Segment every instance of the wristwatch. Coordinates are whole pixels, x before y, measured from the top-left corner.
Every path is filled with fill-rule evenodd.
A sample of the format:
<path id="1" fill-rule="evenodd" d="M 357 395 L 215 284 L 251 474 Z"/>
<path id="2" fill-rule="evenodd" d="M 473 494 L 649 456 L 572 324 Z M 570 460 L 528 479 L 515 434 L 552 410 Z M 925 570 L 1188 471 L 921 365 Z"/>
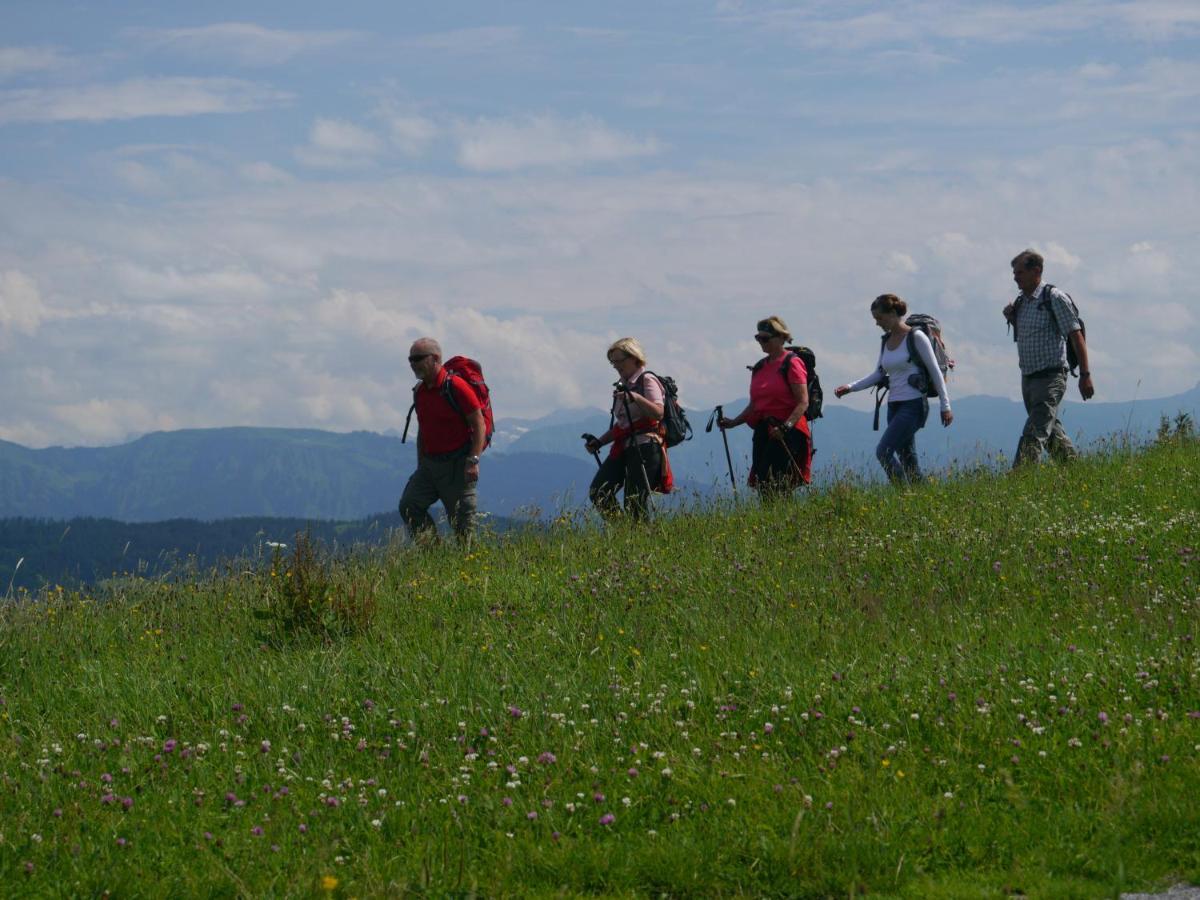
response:
<path id="1" fill-rule="evenodd" d="M 477 455 L 470 455 L 466 457 L 466 461 L 468 465 L 478 465 L 480 461 L 480 457 Z"/>

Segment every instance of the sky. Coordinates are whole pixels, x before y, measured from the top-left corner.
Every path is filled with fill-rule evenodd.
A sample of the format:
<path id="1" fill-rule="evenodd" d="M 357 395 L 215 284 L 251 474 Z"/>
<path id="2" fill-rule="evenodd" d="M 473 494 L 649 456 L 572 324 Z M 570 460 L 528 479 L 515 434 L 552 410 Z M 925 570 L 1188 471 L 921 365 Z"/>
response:
<path id="1" fill-rule="evenodd" d="M 1193 0 L 977 3 L 966 0 L 566 2 L 70 2 L 0 0 L 0 438 L 29 446 L 114 444 L 149 431 L 239 425 L 385 431 L 402 428 L 413 380 L 405 359 L 410 342 L 423 334 L 482 361 L 501 419 L 606 403 L 612 378 L 604 350 L 628 334 L 644 343 L 652 369 L 677 378 L 685 405 L 704 408 L 746 395 L 756 319 L 779 314 L 815 352 L 826 389 L 869 373 L 879 348 L 869 301 L 886 291 L 939 318 L 956 363 L 950 394 L 1020 397 L 1016 353 L 999 311 L 1016 295 L 1008 260 L 1029 245 L 1047 256 L 1045 279 L 1072 293 L 1086 321 L 1097 400 L 1178 394 L 1199 382 L 1200 215 L 1200 4 Z M 862 395 L 833 402 L 866 408 Z"/>

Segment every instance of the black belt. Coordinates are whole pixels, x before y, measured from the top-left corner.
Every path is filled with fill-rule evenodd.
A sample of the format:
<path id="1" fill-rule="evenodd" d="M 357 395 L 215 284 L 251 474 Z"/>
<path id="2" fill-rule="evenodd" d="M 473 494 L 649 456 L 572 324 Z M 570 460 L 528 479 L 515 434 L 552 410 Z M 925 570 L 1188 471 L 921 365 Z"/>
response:
<path id="1" fill-rule="evenodd" d="M 436 461 L 441 461 L 451 459 L 460 456 L 465 456 L 469 447 L 469 442 L 461 447 L 455 450 L 443 453 L 428 453 L 422 454 L 428 459 Z"/>
<path id="2" fill-rule="evenodd" d="M 1067 373 L 1067 368 L 1062 366 L 1051 366 L 1029 374 L 1024 377 L 1031 378 L 1038 378 L 1055 376 Z"/>

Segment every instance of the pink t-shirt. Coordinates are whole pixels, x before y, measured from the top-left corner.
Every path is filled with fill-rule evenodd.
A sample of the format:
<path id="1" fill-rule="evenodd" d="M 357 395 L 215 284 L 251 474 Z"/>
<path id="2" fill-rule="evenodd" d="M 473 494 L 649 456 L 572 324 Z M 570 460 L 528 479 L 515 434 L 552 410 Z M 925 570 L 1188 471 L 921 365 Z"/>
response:
<path id="1" fill-rule="evenodd" d="M 763 417 L 773 417 L 782 420 L 787 419 L 796 407 L 796 401 L 791 390 L 792 384 L 807 384 L 806 370 L 802 360 L 793 354 L 789 360 L 784 377 L 780 372 L 780 361 L 767 359 L 751 377 L 750 396 L 752 408 L 749 424 L 754 427 Z M 803 416 L 795 426 L 805 433 L 810 432 L 807 420 Z"/>
<path id="2" fill-rule="evenodd" d="M 665 399 L 665 393 L 661 383 L 655 375 L 649 374 L 644 366 L 638 369 L 627 382 L 631 386 L 635 386 L 648 400 L 662 405 Z M 625 414 L 624 401 L 614 398 L 612 410 L 615 425 L 622 428 L 628 428 L 629 422 Z M 649 417 L 639 404 L 630 399 L 629 406 L 635 423 Z M 662 443 L 658 435 L 651 433 L 639 433 L 634 440 L 637 445 L 651 442 Z"/>

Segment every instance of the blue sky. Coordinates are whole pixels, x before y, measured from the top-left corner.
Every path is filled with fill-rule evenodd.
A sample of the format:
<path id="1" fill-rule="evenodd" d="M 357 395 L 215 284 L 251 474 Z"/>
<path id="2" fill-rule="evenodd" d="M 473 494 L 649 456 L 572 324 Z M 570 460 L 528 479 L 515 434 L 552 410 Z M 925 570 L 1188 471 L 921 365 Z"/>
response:
<path id="1" fill-rule="evenodd" d="M 1072 291 L 1087 319 L 1099 400 L 1182 392 L 1200 379 L 1195 340 L 1199 285 L 1200 6 L 1192 0 L 993 4 L 932 0 L 878 4 L 843 2 L 313 4 L 6 3 L 0 48 L 0 438 L 31 445 L 110 443 L 147 430 L 245 424 L 384 430 L 402 425 L 412 380 L 403 361 L 410 340 L 425 333 L 484 361 L 501 416 L 536 416 L 560 407 L 603 403 L 610 378 L 603 349 L 619 335 L 640 337 L 656 369 L 676 375 L 689 405 L 706 406 L 744 394 L 755 318 L 778 313 L 817 351 L 823 379 L 831 386 L 867 373 L 878 348 L 869 299 L 888 290 L 942 319 L 958 365 L 951 393 L 1018 396 L 1015 354 L 998 312 L 1014 293 L 1007 261 L 1028 244 L 1047 254 L 1047 279 Z"/>

